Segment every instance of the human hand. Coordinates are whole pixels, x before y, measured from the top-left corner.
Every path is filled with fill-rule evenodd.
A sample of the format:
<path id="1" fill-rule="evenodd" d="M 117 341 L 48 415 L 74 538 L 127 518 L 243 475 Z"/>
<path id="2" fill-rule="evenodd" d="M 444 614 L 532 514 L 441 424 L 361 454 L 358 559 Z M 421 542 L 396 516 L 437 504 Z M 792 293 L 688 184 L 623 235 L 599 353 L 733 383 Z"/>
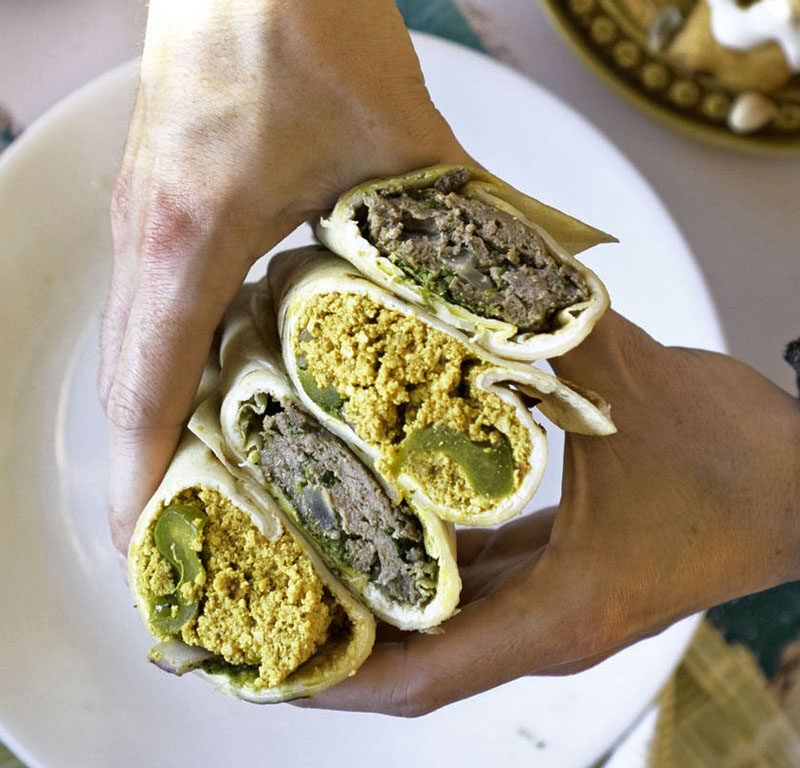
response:
<path id="1" fill-rule="evenodd" d="M 112 207 L 115 265 L 103 323 L 98 389 L 110 426 L 110 523 L 114 544 L 124 555 L 136 517 L 162 477 L 191 406 L 216 326 L 254 261 L 305 220 L 330 208 L 340 192 L 367 178 L 398 173 L 441 162 L 466 162 L 466 155 L 431 102 L 405 28 L 392 0 L 152 0 L 142 61 L 140 85 Z"/>
<path id="2" fill-rule="evenodd" d="M 443 635 L 394 634 L 378 645 L 356 676 L 314 698 L 298 702 L 301 706 L 375 711 L 412 717 L 528 674 L 570 674 L 592 666 L 628 644 L 659 631 L 680 618 L 732 598 L 800 577 L 800 403 L 744 364 L 726 356 L 695 350 L 663 347 L 616 313 L 608 312 L 582 346 L 552 362 L 558 374 L 602 394 L 610 401 L 618 433 L 608 437 L 566 436 L 562 497 L 560 507 L 514 521 L 496 530 L 466 530 L 459 533 L 459 556 L 464 584 L 461 612 L 443 625 Z"/>

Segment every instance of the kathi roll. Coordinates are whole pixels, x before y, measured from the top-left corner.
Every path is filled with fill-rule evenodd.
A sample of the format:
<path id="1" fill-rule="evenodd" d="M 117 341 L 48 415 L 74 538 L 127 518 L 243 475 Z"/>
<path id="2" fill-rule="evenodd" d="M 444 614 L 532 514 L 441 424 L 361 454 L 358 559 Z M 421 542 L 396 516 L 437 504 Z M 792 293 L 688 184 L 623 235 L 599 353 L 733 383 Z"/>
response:
<path id="1" fill-rule="evenodd" d="M 335 575 L 358 596 L 381 619 L 403 629 L 427 629 L 440 623 L 454 613 L 460 593 L 460 579 L 456 562 L 454 529 L 427 509 L 416 510 L 352 451 L 347 442 L 333 432 L 306 409 L 284 371 L 275 324 L 270 290 L 265 284 L 245 287 L 225 317 L 220 350 L 221 372 L 219 423 L 223 452 L 232 471 L 239 475 L 254 494 L 271 495 Z M 213 432 L 213 414 L 205 412 L 204 440 Z M 199 422 L 200 410 L 193 421 L 193 429 Z"/>
<path id="2" fill-rule="evenodd" d="M 494 525 L 521 513 L 540 483 L 546 462 L 547 444 L 544 430 L 533 418 L 528 405 L 534 404 L 557 425 L 569 430 L 597 435 L 615 432 L 604 401 L 534 367 L 497 358 L 420 307 L 409 304 L 355 271 L 348 263 L 317 247 L 282 253 L 272 258 L 268 278 L 278 300 L 278 325 L 286 369 L 306 409 L 349 444 L 415 510 L 428 509 L 440 518 L 466 525 Z"/>
<path id="3" fill-rule="evenodd" d="M 311 548 L 267 506 L 255 502 L 208 448 L 194 436 L 186 433 L 162 482 L 139 518 L 129 548 L 128 571 L 129 585 L 142 620 L 157 643 L 149 653 L 153 663 L 178 675 L 191 670 L 231 695 L 257 703 L 271 703 L 314 694 L 352 675 L 372 650 L 375 628 L 373 616 L 332 576 Z"/>
<path id="4" fill-rule="evenodd" d="M 466 332 L 480 347 L 503 358 L 528 361 L 560 355 L 582 342 L 609 305 L 608 295 L 598 276 L 574 257 L 576 253 L 614 238 L 524 194 L 484 170 L 466 166 L 436 166 L 400 176 L 364 182 L 341 196 L 331 213 L 318 221 L 316 234 L 328 248 L 350 262 L 374 282 L 423 307 L 447 323 Z"/>

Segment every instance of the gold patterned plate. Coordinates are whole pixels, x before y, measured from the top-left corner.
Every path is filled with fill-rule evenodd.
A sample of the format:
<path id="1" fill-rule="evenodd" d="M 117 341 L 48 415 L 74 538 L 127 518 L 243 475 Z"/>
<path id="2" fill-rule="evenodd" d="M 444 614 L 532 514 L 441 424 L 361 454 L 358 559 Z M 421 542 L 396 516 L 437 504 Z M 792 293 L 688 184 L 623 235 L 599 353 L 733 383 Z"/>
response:
<path id="1" fill-rule="evenodd" d="M 768 118 L 759 130 L 748 133 L 736 133 L 728 126 L 731 109 L 745 89 L 721 81 L 719 77 L 690 70 L 673 61 L 662 52 L 654 52 L 648 39 L 648 28 L 630 11 L 635 5 L 628 0 L 541 0 L 555 25 L 593 72 L 647 114 L 683 133 L 731 148 L 760 152 L 800 153 L 800 76 L 796 75 L 761 99 L 768 109 Z M 694 0 L 679 0 L 685 14 L 690 15 Z"/>

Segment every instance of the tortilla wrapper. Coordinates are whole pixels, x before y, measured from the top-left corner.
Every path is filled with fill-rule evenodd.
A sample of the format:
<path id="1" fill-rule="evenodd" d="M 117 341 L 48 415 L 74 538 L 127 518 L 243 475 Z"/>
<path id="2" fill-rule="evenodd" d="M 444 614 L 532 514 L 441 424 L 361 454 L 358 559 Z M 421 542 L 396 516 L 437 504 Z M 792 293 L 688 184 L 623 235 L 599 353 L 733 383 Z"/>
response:
<path id="1" fill-rule="evenodd" d="M 272 258 L 268 275 L 278 306 L 278 324 L 286 370 L 306 409 L 351 446 L 367 465 L 376 469 L 386 482 L 408 498 L 416 510 L 426 509 L 444 519 L 468 526 L 485 526 L 499 524 L 521 513 L 538 488 L 546 465 L 547 443 L 544 429 L 534 421 L 525 401 L 537 406 L 554 424 L 566 430 L 591 435 L 607 435 L 616 431 L 604 400 L 593 393 L 583 392 L 554 376 L 527 365 L 499 359 L 455 332 L 444 322 L 421 308 L 408 303 L 362 276 L 347 263 L 319 248 L 310 247 L 282 253 Z M 478 513 L 468 512 L 459 506 L 449 506 L 433 501 L 422 484 L 404 469 L 391 476 L 379 469 L 392 461 L 386 446 L 363 439 L 343 420 L 320 407 L 302 387 L 296 353 L 301 329 L 299 319 L 304 308 L 314 297 L 328 294 L 351 294 L 366 297 L 380 306 L 409 317 L 453 338 L 467 349 L 470 357 L 485 365 L 474 383 L 479 389 L 493 394 L 510 406 L 517 421 L 527 433 L 530 443 L 527 470 L 512 492 Z"/>
<path id="2" fill-rule="evenodd" d="M 340 636 L 330 640 L 279 684 L 269 688 L 259 689 L 229 670 L 220 671 L 219 665 L 206 670 L 201 666 L 191 670 L 227 694 L 255 703 L 274 703 L 316 694 L 354 674 L 370 653 L 374 642 L 375 624 L 373 617 L 330 573 L 318 557 L 296 532 L 282 521 L 272 505 L 258 504 L 248 495 L 242 486 L 220 463 L 206 445 L 187 433 L 183 438 L 161 484 L 139 517 L 131 541 L 128 562 L 128 577 L 130 589 L 144 624 L 156 640 L 180 646 L 190 653 L 197 650 L 163 634 L 151 623 L 145 585 L 141 583 L 137 567 L 137 552 L 145 543 L 151 523 L 173 499 L 187 489 L 202 488 L 215 492 L 223 499 L 246 514 L 258 530 L 272 542 L 285 534 L 296 540 L 310 561 L 316 575 L 346 613 L 349 628 Z M 151 653 L 151 660 L 159 660 L 158 646 Z M 170 669 L 180 675 L 184 670 Z"/>
<path id="3" fill-rule="evenodd" d="M 279 515 L 288 517 L 334 574 L 382 620 L 405 630 L 431 628 L 453 615 L 458 602 L 461 584 L 456 559 L 455 529 L 424 508 L 416 513 L 422 528 L 425 552 L 439 565 L 434 596 L 421 606 L 392 598 L 364 575 L 340 566 L 303 529 L 302 520 L 289 499 L 278 489 L 271 489 L 259 466 L 248 459 L 249 450 L 239 428 L 242 406 L 256 395 L 268 395 L 285 406 L 290 405 L 306 410 L 286 375 L 279 349 L 270 291 L 263 286 L 246 286 L 226 316 L 221 344 L 221 407 L 215 409 L 212 402 L 198 410 L 189 426 L 221 458 L 231 472 L 241 479 L 251 494 L 265 504 L 274 498 L 280 509 Z M 397 492 L 386 487 L 390 499 L 397 500 Z"/>
<path id="4" fill-rule="evenodd" d="M 393 193 L 431 187 L 445 173 L 466 167 L 441 165 L 397 177 L 370 181 L 357 186 L 341 196 L 329 217 L 320 219 L 316 228 L 317 236 L 328 248 L 349 261 L 367 277 L 406 300 L 426 308 L 441 320 L 463 331 L 478 345 L 497 356 L 514 360 L 529 361 L 557 356 L 578 345 L 590 332 L 609 305 L 608 295 L 600 279 L 590 270 L 574 258 L 576 254 L 599 243 L 616 242 L 614 238 L 524 194 L 482 169 L 468 167 L 469 180 L 458 193 L 492 206 L 512 216 L 541 237 L 550 253 L 559 261 L 575 269 L 585 281 L 589 294 L 588 298 L 557 312 L 552 319 L 552 329 L 547 331 L 522 331 L 514 324 L 498 319 L 480 316 L 418 284 L 363 236 L 356 220 L 357 212 L 367 194 L 376 191 Z"/>

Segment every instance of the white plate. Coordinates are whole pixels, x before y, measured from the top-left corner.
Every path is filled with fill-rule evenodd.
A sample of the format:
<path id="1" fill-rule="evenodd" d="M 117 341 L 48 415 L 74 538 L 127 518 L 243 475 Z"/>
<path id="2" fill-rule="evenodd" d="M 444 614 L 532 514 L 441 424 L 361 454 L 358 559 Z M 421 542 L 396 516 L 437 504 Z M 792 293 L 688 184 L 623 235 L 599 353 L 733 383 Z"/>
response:
<path id="1" fill-rule="evenodd" d="M 0 427 L 0 487 L 3 499 L 0 524 L 0 734 L 31 766 L 256 765 L 317 766 L 327 764 L 403 766 L 424 761 L 482 767 L 499 759 L 506 765 L 581 766 L 594 760 L 633 722 L 670 674 L 690 639 L 697 619 L 688 619 L 583 674 L 569 678 L 520 680 L 417 720 L 299 710 L 288 705 L 260 708 L 226 698 L 192 675 L 178 681 L 145 662 L 148 639 L 123 584 L 108 537 L 105 516 L 106 429 L 94 390 L 99 317 L 108 280 L 111 249 L 107 209 L 137 77 L 132 63 L 110 73 L 68 98 L 27 132 L 0 162 L 0 257 L 4 278 L 0 287 Z M 678 231 L 650 187 L 616 149 L 586 121 L 543 90 L 487 58 L 439 40 L 418 36 L 415 40 L 433 97 L 471 152 L 496 173 L 533 194 L 620 236 L 623 245 L 598 247 L 585 259 L 608 284 L 616 306 L 663 341 L 723 350 L 724 342 L 703 280 Z M 561 439 L 552 431 L 553 458 L 536 504 L 549 505 L 558 501 Z"/>

